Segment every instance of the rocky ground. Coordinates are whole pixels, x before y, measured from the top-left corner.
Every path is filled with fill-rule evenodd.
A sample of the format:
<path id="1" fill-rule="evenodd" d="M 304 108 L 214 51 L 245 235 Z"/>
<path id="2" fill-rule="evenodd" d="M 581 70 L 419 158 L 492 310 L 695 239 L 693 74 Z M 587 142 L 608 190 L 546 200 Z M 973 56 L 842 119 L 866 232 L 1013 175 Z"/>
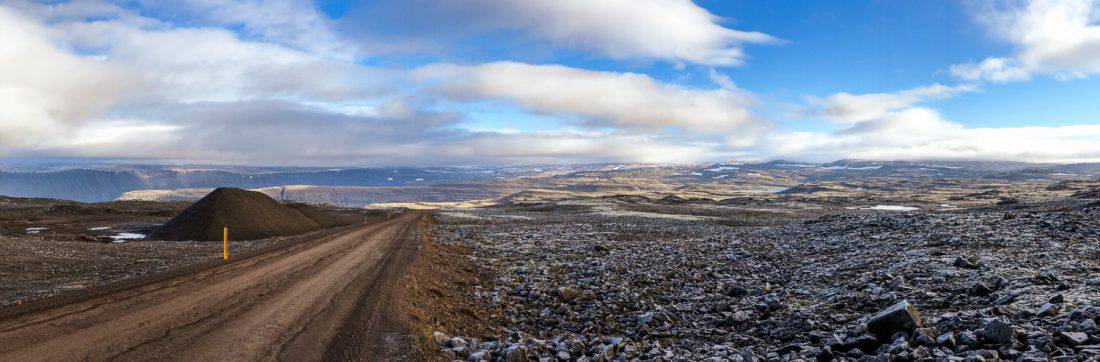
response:
<path id="1" fill-rule="evenodd" d="M 473 210 L 440 212 L 433 233 L 443 243 L 469 248 L 471 261 L 494 273 L 488 286 L 468 289 L 487 310 L 502 311 L 491 317 L 497 328 L 491 334 L 454 336 L 442 329 L 434 337 L 446 359 L 489 360 L 802 360 L 857 360 L 872 357 L 888 360 L 1096 360 L 1100 352 L 1100 203 L 1079 199 L 1034 203 L 1001 200 L 983 207 L 945 211 L 881 211 L 842 207 L 736 206 L 683 204 L 674 206 L 644 200 L 607 199 L 503 206 Z"/>

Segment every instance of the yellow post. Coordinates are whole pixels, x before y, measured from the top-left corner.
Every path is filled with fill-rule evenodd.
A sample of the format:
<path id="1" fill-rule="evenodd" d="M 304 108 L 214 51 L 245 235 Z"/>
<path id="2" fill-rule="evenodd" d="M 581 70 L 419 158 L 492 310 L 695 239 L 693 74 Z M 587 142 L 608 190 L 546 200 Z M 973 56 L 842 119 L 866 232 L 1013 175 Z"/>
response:
<path id="1" fill-rule="evenodd" d="M 228 229 L 227 227 L 223 227 L 223 259 L 225 260 L 229 260 L 228 245 Z"/>

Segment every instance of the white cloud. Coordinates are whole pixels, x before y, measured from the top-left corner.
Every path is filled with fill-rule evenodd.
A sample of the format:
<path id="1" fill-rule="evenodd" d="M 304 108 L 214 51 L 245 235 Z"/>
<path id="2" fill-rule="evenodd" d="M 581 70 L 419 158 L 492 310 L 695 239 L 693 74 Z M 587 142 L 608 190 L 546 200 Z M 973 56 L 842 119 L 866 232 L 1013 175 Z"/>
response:
<path id="1" fill-rule="evenodd" d="M 134 80 L 117 67 L 97 59 L 71 54 L 47 37 L 48 30 L 22 17 L 16 12 L 0 5 L 0 32 L 4 39 L 0 51 L 0 109 L 4 109 L 0 117 L 0 150 L 33 145 L 43 140 L 67 131 L 73 125 L 102 111 L 133 90 Z"/>
<path id="2" fill-rule="evenodd" d="M 749 137 L 759 131 L 763 123 L 752 114 L 751 108 L 756 103 L 751 94 L 735 88 L 703 89 L 688 88 L 660 82 L 642 74 L 592 71 L 556 65 L 534 65 L 510 62 L 499 62 L 475 66 L 435 65 L 422 68 L 415 72 L 423 80 L 438 82 L 436 90 L 445 97 L 461 101 L 482 100 L 499 100 L 513 103 L 533 112 L 579 116 L 596 125 L 651 131 L 673 126 L 700 133 L 728 134 Z"/>
<path id="3" fill-rule="evenodd" d="M 361 56 L 359 47 L 353 42 L 343 38 L 333 31 L 332 21 L 315 6 L 314 2 L 306 0 L 190 0 L 166 2 L 145 0 L 142 7 L 152 11 L 179 13 L 175 16 L 186 18 L 188 23 L 198 22 L 204 25 L 222 27 L 239 27 L 245 37 L 286 46 L 324 58 L 346 60 L 353 60 Z"/>
<path id="4" fill-rule="evenodd" d="M 401 0 L 384 2 L 375 9 L 363 13 L 361 17 L 364 22 L 387 23 L 379 33 L 409 31 L 409 27 L 429 33 L 422 37 L 432 40 L 460 33 L 482 34 L 500 30 L 517 32 L 526 40 L 536 40 L 542 49 L 547 43 L 561 48 L 589 51 L 614 59 L 667 61 L 679 64 L 696 64 L 712 66 L 735 66 L 743 63 L 745 56 L 741 46 L 746 43 L 771 43 L 779 41 L 772 36 L 758 32 L 736 30 L 721 24 L 725 21 L 690 0 L 567 0 L 545 1 L 517 0 Z"/>
<path id="5" fill-rule="evenodd" d="M 978 21 L 987 26 L 990 32 L 1015 46 L 1015 53 L 1009 57 L 991 57 L 979 62 L 952 65 L 950 71 L 963 79 L 974 80 L 982 79 L 995 82 L 1027 80 L 1034 74 L 1051 75 L 1058 78 L 1081 78 L 1100 72 L 1100 26 L 1096 23 L 1100 15 L 1100 0 L 1028 0 L 994 3 L 981 7 L 975 12 Z"/>
<path id="6" fill-rule="evenodd" d="M 25 157 L 58 155 L 105 158 L 147 158 L 151 155 L 170 155 L 177 161 L 264 165 L 323 165 L 342 166 L 359 164 L 390 165 L 613 162 L 685 162 L 718 155 L 716 145 L 664 140 L 654 136 L 595 131 L 497 132 L 470 132 L 452 127 L 457 115 L 417 110 L 405 103 L 397 102 L 380 106 L 372 116 L 352 116 L 286 102 L 247 101 L 230 103 L 166 104 L 158 106 L 174 115 L 160 121 L 122 120 L 93 122 L 74 130 L 75 138 L 54 140 L 45 147 L 23 152 Z"/>
<path id="7" fill-rule="evenodd" d="M 971 128 L 945 119 L 935 110 L 918 107 L 886 112 L 878 118 L 856 123 L 836 133 L 810 132 L 792 132 L 772 134 L 762 140 L 756 151 L 761 156 L 826 161 L 847 158 L 882 160 L 1002 160 L 1048 162 L 1094 162 L 1100 160 L 1100 125 L 1085 125 L 1050 127 Z"/>
<path id="8" fill-rule="evenodd" d="M 924 101 L 935 99 L 948 98 L 960 93 L 978 91 L 977 86 L 966 84 L 954 86 L 946 86 L 938 84 L 934 84 L 893 93 L 876 93 L 855 95 L 844 92 L 837 93 L 822 99 L 812 97 L 808 99 L 815 107 L 810 116 L 841 123 L 851 123 L 867 121 L 885 116 L 889 112 L 907 108 Z"/>
<path id="9" fill-rule="evenodd" d="M 9 42 L 0 51 L 0 100 L 6 112 L 0 123 L 0 153 L 9 157 L 63 156 L 67 157 L 166 158 L 183 161 L 262 164 L 451 163 L 630 161 L 687 161 L 715 154 L 717 145 L 635 132 L 608 131 L 502 132 L 471 132 L 454 127 L 462 115 L 424 111 L 433 105 L 431 96 L 384 94 L 383 89 L 404 75 L 359 65 L 277 42 L 250 40 L 236 32 L 218 27 L 176 27 L 170 21 L 148 17 L 107 3 L 89 2 L 48 5 L 21 3 L 17 10 L 0 5 L 0 28 Z M 480 80 L 472 92 L 500 92 L 468 95 L 472 97 L 506 98 L 540 112 L 572 114 L 619 128 L 655 129 L 672 125 L 707 132 L 728 130 L 749 122 L 747 107 L 753 103 L 751 96 L 724 81 L 725 89 L 691 89 L 663 83 L 640 74 L 595 72 L 557 66 L 534 66 L 515 63 L 496 63 L 477 67 L 435 66 L 415 71 L 460 98 L 457 80 Z M 523 85 L 498 83 L 528 71 L 524 79 L 542 88 L 510 97 Z M 569 91 L 540 104 L 534 99 L 555 94 L 557 89 Z"/>

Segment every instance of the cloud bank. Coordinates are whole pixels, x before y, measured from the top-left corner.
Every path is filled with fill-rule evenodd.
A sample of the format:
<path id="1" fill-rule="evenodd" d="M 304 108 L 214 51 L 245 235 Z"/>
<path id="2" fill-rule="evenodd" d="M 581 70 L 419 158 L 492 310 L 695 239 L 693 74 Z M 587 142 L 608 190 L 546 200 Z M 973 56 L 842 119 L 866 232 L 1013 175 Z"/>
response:
<path id="1" fill-rule="evenodd" d="M 724 20 L 690 0 L 610 0 L 596 1 L 574 0 L 542 1 L 514 0 L 468 0 L 446 1 L 424 0 L 402 0 L 398 1 L 384 1 L 363 11 L 359 18 L 378 27 L 380 32 L 404 35 L 403 42 L 432 43 L 441 38 L 449 38 L 455 34 L 518 34 L 518 43 L 533 42 L 542 47 L 549 45 L 556 48 L 590 52 L 619 60 L 648 60 L 712 66 L 738 66 L 745 62 L 744 44 L 763 44 L 780 42 L 776 37 L 758 32 L 737 30 L 723 24 Z"/>
<path id="2" fill-rule="evenodd" d="M 341 32 L 341 21 L 327 18 L 313 3 L 293 0 L 247 1 L 188 0 L 170 7 L 160 2 L 108 2 L 88 0 L 58 3 L 0 2 L 0 110 L 0 158 L 81 157 L 270 165 L 414 165 L 615 162 L 674 162 L 782 158 L 823 161 L 841 158 L 892 159 L 993 159 L 1039 161 L 1100 161 L 1100 126 L 975 128 L 947 118 L 931 106 L 935 101 L 979 91 L 978 81 L 1021 80 L 1038 73 L 1075 78 L 1095 72 L 1090 22 L 1095 6 L 1035 1 L 1016 7 L 1003 7 L 994 20 L 1017 25 L 1004 33 L 1022 49 L 1011 57 L 987 59 L 955 74 L 976 82 L 952 85 L 934 84 L 891 92 L 856 94 L 845 92 L 806 97 L 797 120 L 765 115 L 769 97 L 739 87 L 717 67 L 739 65 L 745 58 L 741 45 L 776 41 L 769 35 L 722 26 L 723 20 L 690 1 L 531 2 L 467 0 L 432 4 L 425 12 L 458 10 L 457 23 L 432 28 L 446 31 L 473 26 L 456 33 L 522 32 L 527 41 L 555 48 L 577 49 L 612 62 L 666 62 L 673 76 L 511 60 L 480 62 L 417 62 L 414 66 L 387 64 L 364 41 Z M 479 104 L 506 106 L 553 124 L 530 127 L 516 120 L 516 131 L 471 130 L 470 106 Z M 1031 37 L 1053 37 L 1056 22 L 1076 35 L 1047 44 Z M 798 122 L 819 122 L 819 131 L 791 131 Z M 679 74 L 692 72 L 710 82 L 681 83 Z"/>
<path id="3" fill-rule="evenodd" d="M 1037 74 L 1048 75 L 1063 79 L 1087 77 L 1100 71 L 1100 26 L 1096 23 L 1100 14 L 1100 2 L 1093 0 L 1030 0 L 1026 1 L 999 1 L 979 6 L 976 10 L 978 20 L 995 36 L 1013 45 L 1016 53 L 1005 57 L 990 57 L 981 61 L 951 65 L 950 70 L 954 75 L 971 81 L 982 80 L 997 82 L 1024 81 Z"/>

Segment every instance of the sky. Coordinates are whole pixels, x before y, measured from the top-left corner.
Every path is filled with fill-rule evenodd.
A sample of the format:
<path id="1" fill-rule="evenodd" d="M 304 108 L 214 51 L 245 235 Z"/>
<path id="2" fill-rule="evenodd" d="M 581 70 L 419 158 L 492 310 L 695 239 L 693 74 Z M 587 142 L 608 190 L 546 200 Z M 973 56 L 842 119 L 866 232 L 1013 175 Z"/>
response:
<path id="1" fill-rule="evenodd" d="M 475 165 L 610 162 L 678 163 L 782 159 L 821 162 L 843 159 L 896 160 L 1003 160 L 1041 162 L 1100 162 L 1100 0 L 758 1 L 722 0 L 386 0 L 364 1 L 308 0 L 46 1 L 0 0 L 0 159 L 15 161 L 62 159 L 292 166 Z"/>

